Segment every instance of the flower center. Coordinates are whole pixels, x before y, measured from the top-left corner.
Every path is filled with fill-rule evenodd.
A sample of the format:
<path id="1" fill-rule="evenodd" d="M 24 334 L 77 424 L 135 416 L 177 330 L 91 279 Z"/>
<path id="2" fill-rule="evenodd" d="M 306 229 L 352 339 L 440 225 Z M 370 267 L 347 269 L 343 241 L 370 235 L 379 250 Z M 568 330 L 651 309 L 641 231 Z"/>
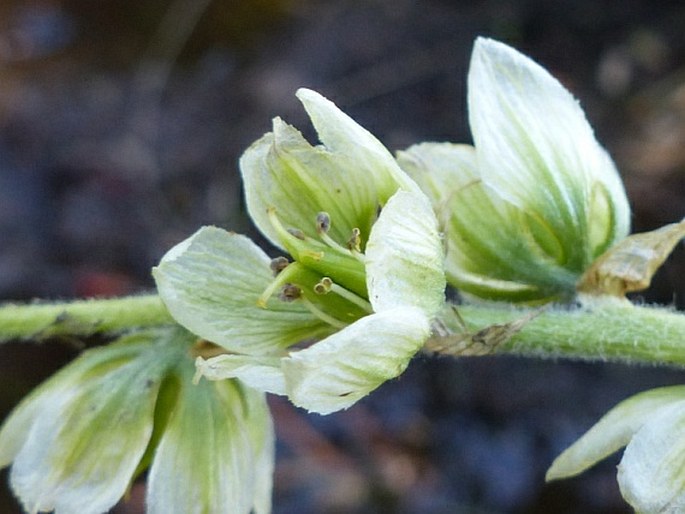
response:
<path id="1" fill-rule="evenodd" d="M 282 301 L 289 302 L 296 301 L 300 302 L 317 317 L 336 328 L 341 328 L 372 312 L 372 307 L 368 301 L 365 279 L 364 256 L 361 251 L 362 241 L 359 228 L 353 229 L 348 240 L 342 245 L 330 236 L 331 218 L 326 212 L 319 212 L 314 221 L 317 237 L 309 237 L 300 229 L 286 229 L 279 220 L 274 209 L 270 209 L 268 213 L 270 221 L 279 235 L 283 245 L 293 257 L 294 263 L 282 256 L 272 260 L 271 267 L 275 275 L 274 281 L 267 287 L 258 300 L 258 305 L 266 308 L 268 299 L 275 295 Z"/>

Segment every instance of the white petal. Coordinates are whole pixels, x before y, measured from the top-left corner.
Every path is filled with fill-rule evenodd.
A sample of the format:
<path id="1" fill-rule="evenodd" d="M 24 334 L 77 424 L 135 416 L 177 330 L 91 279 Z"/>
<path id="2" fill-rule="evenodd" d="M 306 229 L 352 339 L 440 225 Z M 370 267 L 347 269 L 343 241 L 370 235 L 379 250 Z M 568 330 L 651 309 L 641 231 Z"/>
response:
<path id="1" fill-rule="evenodd" d="M 280 367 L 280 358 L 260 358 L 253 356 L 232 354 L 216 356 L 206 360 L 199 356 L 196 362 L 196 367 L 199 373 L 208 380 L 220 380 L 236 378 L 253 389 L 274 394 L 285 395 L 285 383 L 283 373 Z"/>
<path id="2" fill-rule="evenodd" d="M 372 230 L 366 249 L 366 268 L 369 299 L 375 311 L 380 312 L 402 306 L 411 306 L 421 308 L 427 317 L 433 317 L 444 304 L 445 277 L 444 270 L 444 253 L 435 215 L 428 199 L 424 194 L 404 191 L 398 191 L 386 204 Z"/>
<path id="3" fill-rule="evenodd" d="M 285 227 L 299 230 L 311 237 L 316 238 L 316 217 L 319 212 L 327 212 L 331 219 L 330 236 L 337 240 L 346 242 L 353 228 L 358 228 L 367 235 L 374 218 L 379 200 L 374 175 L 359 167 L 354 155 L 332 153 L 321 147 L 312 147 L 295 128 L 276 118 L 273 123 L 273 132 L 267 134 L 248 148 L 240 159 L 240 166 L 244 184 L 246 202 L 249 214 L 259 229 L 274 245 L 284 248 L 282 241 L 267 214 L 267 209 L 274 208 L 280 221 Z"/>
<path id="4" fill-rule="evenodd" d="M 248 238 L 213 227 L 204 227 L 168 252 L 153 272 L 160 296 L 174 318 L 182 325 L 199 336 L 235 352 L 256 355 L 274 352 L 304 339 L 319 337 L 329 332 L 330 328 L 296 302 L 286 303 L 273 298 L 268 301 L 266 310 L 257 305 L 258 298 L 274 279 L 269 267 L 270 259 Z"/>
<path id="5" fill-rule="evenodd" d="M 271 483 L 274 455 L 274 439 L 272 423 L 263 394 L 240 387 L 236 381 L 202 382 L 195 386 L 190 383 L 191 374 L 185 374 L 177 405 L 169 420 L 156 452 L 148 479 L 148 514 L 222 514 L 226 512 L 247 514 L 253 511 L 259 514 L 267 514 L 270 510 Z"/>
<path id="6" fill-rule="evenodd" d="M 412 357 L 421 347 L 430 333 L 429 320 L 421 310 L 411 307 L 401 307 L 365 317 L 326 339 L 304 350 L 293 352 L 288 358 L 284 358 L 282 366 L 285 374 L 288 395 L 293 403 L 310 411 L 325 414 L 347 408 L 388 380 L 402 373 Z"/>
<path id="7" fill-rule="evenodd" d="M 596 140 L 581 108 L 567 90 L 542 67 L 506 45 L 479 37 L 474 48 L 468 80 L 468 104 L 471 128 L 478 153 L 480 171 L 485 182 L 503 198 L 549 223 L 553 233 L 563 237 L 569 268 L 583 268 L 612 243 L 628 235 L 629 209 L 622 184 L 611 159 Z"/>
<path id="8" fill-rule="evenodd" d="M 449 283 L 466 295 L 495 300 L 522 301 L 536 301 L 574 295 L 576 282 L 580 275 L 566 269 L 561 245 L 546 227 L 544 221 L 536 220 L 514 205 L 493 197 L 481 180 L 473 147 L 446 143 L 424 143 L 412 147 L 398 156 L 399 162 L 425 189 L 432 198 L 446 238 L 446 256 L 445 269 Z M 540 247 L 540 239 L 547 239 L 547 248 Z M 534 238 L 534 234 L 546 234 L 545 238 Z M 529 229 L 534 220 L 537 231 Z M 555 260 L 551 255 L 561 255 Z"/>
<path id="9" fill-rule="evenodd" d="M 176 338 L 177 331 L 153 331 L 131 336 L 114 344 L 86 352 L 27 399 L 17 412 L 22 417 L 31 410 L 35 415 L 30 425 L 21 421 L 17 427 L 11 416 L 0 435 L 0 446 L 4 446 L 9 431 L 28 427 L 23 444 L 16 453 L 10 475 L 10 484 L 28 512 L 53 510 L 58 514 L 98 514 L 108 511 L 124 494 L 148 445 L 153 426 L 154 409 L 158 391 L 166 369 L 184 356 L 190 343 L 187 334 Z M 163 355 L 155 339 L 162 341 Z"/>
<path id="10" fill-rule="evenodd" d="M 653 413 L 644 425 L 634 436 L 625 451 L 619 467 L 618 480 L 622 495 L 640 513 L 679 514 L 685 510 L 685 429 L 685 399 L 671 405 L 664 407 Z"/>
<path id="11" fill-rule="evenodd" d="M 240 160 L 248 212 L 261 232 L 275 245 L 285 249 L 284 243 L 267 215 L 267 210 L 273 208 L 284 226 L 298 230 L 316 239 L 316 217 L 319 212 L 327 212 L 331 218 L 330 237 L 341 243 L 347 242 L 355 228 L 360 230 L 363 240 L 367 238 L 377 211 L 399 188 L 418 191 L 418 187 L 400 168 L 390 153 L 377 139 L 324 97 L 310 90 L 302 89 L 296 94 L 309 114 L 323 144 L 319 146 L 311 146 L 296 129 L 278 118 L 273 119 L 273 131 L 257 141 L 246 150 Z"/>
<path id="12" fill-rule="evenodd" d="M 418 186 L 404 173 L 388 150 L 369 132 L 340 110 L 335 104 L 318 93 L 308 89 L 302 88 L 297 91 L 297 96 L 303 104 L 322 142 L 329 150 L 341 155 L 351 156 L 359 169 L 373 176 L 381 193 L 381 205 L 399 188 L 409 191 L 419 191 Z"/>
<path id="13" fill-rule="evenodd" d="M 446 203 L 448 203 L 454 194 L 463 188 L 468 187 L 481 180 L 477 168 L 475 147 L 469 145 L 461 144 L 425 142 L 414 145 L 403 151 L 399 151 L 397 155 L 397 161 L 403 170 L 419 185 L 421 189 L 431 200 L 438 215 L 439 220 L 443 225 L 447 218 L 440 216 Z M 449 215 L 449 211 L 443 213 Z"/>
<path id="14" fill-rule="evenodd" d="M 547 472 L 546 480 L 552 480 L 574 476 L 589 468 L 599 461 L 612 454 L 628 444 L 634 434 L 653 419 L 656 412 L 665 407 L 682 401 L 685 396 L 685 386 L 676 386 L 655 389 L 638 394 L 620 403 L 609 411 L 601 420 L 555 460 Z"/>

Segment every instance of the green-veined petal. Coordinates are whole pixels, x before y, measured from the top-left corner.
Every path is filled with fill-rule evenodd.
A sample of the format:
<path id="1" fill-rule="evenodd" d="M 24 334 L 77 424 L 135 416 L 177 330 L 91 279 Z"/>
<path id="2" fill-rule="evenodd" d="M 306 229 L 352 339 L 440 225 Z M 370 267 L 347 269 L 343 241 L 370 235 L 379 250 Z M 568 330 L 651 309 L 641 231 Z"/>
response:
<path id="1" fill-rule="evenodd" d="M 275 298 L 269 298 L 266 310 L 256 305 L 260 296 L 274 279 L 269 266 L 270 260 L 262 250 L 246 237 L 214 227 L 203 227 L 191 237 L 170 250 L 153 271 L 160 296 L 175 319 L 192 332 L 231 351 L 254 355 L 277 353 L 283 348 L 305 339 L 320 337 L 330 332 L 330 328 L 296 302 L 282 302 Z"/>
<path id="2" fill-rule="evenodd" d="M 434 212 L 427 197 L 421 192 L 398 191 L 386 204 L 372 230 L 366 250 L 366 260 L 367 284 L 370 302 L 376 312 L 380 312 L 402 306 L 413 306 L 422 309 L 427 317 L 433 317 L 444 304 L 444 292 L 446 284 L 444 270 L 444 252 Z"/>
<path id="3" fill-rule="evenodd" d="M 263 394 L 243 387 L 237 381 L 227 380 L 216 382 L 202 381 L 196 385 L 191 384 L 192 370 L 192 365 L 189 370 L 184 370 L 182 384 L 177 405 L 169 420 L 156 452 L 148 479 L 148 514 L 221 514 L 228 512 L 239 514 L 269 514 L 271 501 L 271 479 L 274 457 L 274 437 L 271 419 Z"/>
<path id="4" fill-rule="evenodd" d="M 363 242 L 367 238 L 378 207 L 383 205 L 397 189 L 418 190 L 416 184 L 401 170 L 388 150 L 373 136 L 321 95 L 310 90 L 300 89 L 298 95 L 309 115 L 324 145 L 311 146 L 296 129 L 277 118 L 273 120 L 273 131 L 264 136 L 247 149 L 240 160 L 248 210 L 257 227 L 276 245 L 284 249 L 285 245 L 267 214 L 269 209 L 273 209 L 285 227 L 299 230 L 311 237 L 316 237 L 316 217 L 319 212 L 327 212 L 331 218 L 330 236 L 341 244 L 347 241 L 355 228 L 360 230 Z"/>
<path id="5" fill-rule="evenodd" d="M 493 195 L 482 181 L 478 170 L 476 152 L 472 146 L 444 143 L 423 143 L 411 147 L 398 155 L 398 162 L 422 187 L 432 199 L 446 238 L 446 271 L 449 283 L 465 294 L 490 299 L 516 301 L 534 301 L 574 295 L 578 273 L 572 273 L 549 255 L 555 250 L 542 248 L 535 234 L 543 231 L 544 223 L 533 223 L 533 219 L 515 205 L 505 202 Z M 548 233 L 548 239 L 555 240 Z"/>
<path id="6" fill-rule="evenodd" d="M 337 333 L 304 350 L 293 352 L 282 363 L 286 379 L 287 394 L 293 403 L 310 411 L 325 414 L 347 408 L 388 380 L 396 377 L 404 371 L 413 355 L 420 349 L 430 333 L 430 323 L 423 311 L 413 307 L 401 307 L 364 317 Z"/>
<path id="7" fill-rule="evenodd" d="M 330 236 L 339 242 L 348 240 L 354 228 L 359 228 L 366 237 L 374 220 L 378 203 L 375 183 L 371 174 L 361 172 L 353 156 L 334 154 L 319 146 L 312 147 L 295 128 L 276 118 L 273 123 L 273 131 L 265 135 L 246 150 L 239 161 L 244 184 L 246 202 L 249 214 L 259 229 L 275 245 L 285 248 L 283 241 L 268 216 L 268 210 L 273 208 L 281 223 L 287 228 L 300 230 L 309 237 L 316 238 L 317 214 L 326 211 L 331 218 Z"/>
<path id="8" fill-rule="evenodd" d="M 108 511 L 124 494 L 148 445 L 153 428 L 154 412 L 158 389 L 166 371 L 185 355 L 190 343 L 187 333 L 167 329 L 128 336 L 108 346 L 88 351 L 28 396 L 6 422 L 0 432 L 0 452 L 4 464 L 13 459 L 9 482 L 28 512 L 54 511 L 58 514 L 84 513 L 97 514 Z M 17 436 L 22 430 L 23 439 L 19 445 Z M 153 344 L 158 339 L 162 344 Z"/>
<path id="9" fill-rule="evenodd" d="M 470 123 L 478 155 L 478 164 L 483 180 L 502 198 L 549 225 L 550 232 L 560 238 L 566 268 L 581 272 L 611 244 L 627 235 L 629 227 L 629 210 L 623 187 L 614 165 L 607 153 L 597 142 L 581 108 L 568 91 L 541 66 L 504 44 L 479 37 L 475 44 L 468 80 L 468 100 Z M 542 232 L 539 236 L 545 247 L 547 237 Z"/>
<path id="10" fill-rule="evenodd" d="M 623 401 L 613 408 L 594 426 L 555 460 L 547 472 L 546 480 L 552 480 L 574 476 L 586 470 L 599 461 L 612 454 L 628 444 L 636 432 L 652 419 L 659 410 L 672 404 L 682 402 L 685 397 L 685 386 L 675 386 L 655 389 L 638 394 Z"/>

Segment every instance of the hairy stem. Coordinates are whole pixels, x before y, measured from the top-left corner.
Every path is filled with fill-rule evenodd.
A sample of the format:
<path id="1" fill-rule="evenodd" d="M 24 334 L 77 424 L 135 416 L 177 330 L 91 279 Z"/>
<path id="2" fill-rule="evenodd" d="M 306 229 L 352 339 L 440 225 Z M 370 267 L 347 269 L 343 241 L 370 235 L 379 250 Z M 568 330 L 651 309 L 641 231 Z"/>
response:
<path id="1" fill-rule="evenodd" d="M 85 300 L 59 303 L 0 304 L 0 343 L 15 340 L 42 340 L 54 337 L 84 337 L 100 334 L 114 333 L 132 329 L 171 324 L 175 324 L 158 295 L 143 295 L 110 299 Z"/>
<path id="2" fill-rule="evenodd" d="M 452 355 L 512 354 L 544 358 L 565 358 L 685 366 L 685 315 L 666 308 L 640 306 L 610 298 L 596 298 L 585 301 L 579 308 L 546 308 L 533 317 L 530 310 L 525 311 L 499 307 L 466 305 L 458 306 L 458 312 L 466 325 L 466 332 L 457 315 L 450 311 L 445 311 L 442 322 L 449 335 L 435 337 L 429 342 L 428 349 L 438 353 Z M 480 351 L 476 353 L 471 350 L 474 346 L 474 340 Z M 459 344 L 450 344 L 450 338 Z"/>

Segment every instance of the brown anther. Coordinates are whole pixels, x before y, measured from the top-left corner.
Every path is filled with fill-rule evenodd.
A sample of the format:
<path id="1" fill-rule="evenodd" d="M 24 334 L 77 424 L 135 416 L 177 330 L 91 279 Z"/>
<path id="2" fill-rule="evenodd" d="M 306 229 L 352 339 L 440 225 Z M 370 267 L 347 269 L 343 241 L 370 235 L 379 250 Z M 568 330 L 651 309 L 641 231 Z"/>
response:
<path id="1" fill-rule="evenodd" d="M 316 294 L 323 295 L 329 293 L 331 289 L 333 284 L 332 280 L 328 277 L 323 277 L 320 282 L 317 283 L 314 287 L 314 291 Z"/>
<path id="2" fill-rule="evenodd" d="M 273 258 L 270 263 L 270 268 L 275 276 L 276 276 L 287 267 L 290 263 L 288 259 L 283 256 Z"/>
<path id="3" fill-rule="evenodd" d="M 361 252 L 361 243 L 360 228 L 353 228 L 351 236 L 347 243 L 347 248 L 353 251 Z"/>
<path id="4" fill-rule="evenodd" d="M 305 240 L 306 236 L 305 235 L 302 231 L 298 229 L 288 228 L 287 231 L 289 233 L 296 238 L 301 240 Z"/>
<path id="5" fill-rule="evenodd" d="M 330 230 L 331 222 L 329 214 L 325 212 L 319 212 L 316 217 L 316 226 L 317 232 L 322 233 L 326 233 Z"/>
<path id="6" fill-rule="evenodd" d="M 278 297 L 282 301 L 287 302 L 291 302 L 301 297 L 302 293 L 301 289 L 297 285 L 289 283 L 285 283 L 281 289 Z"/>

